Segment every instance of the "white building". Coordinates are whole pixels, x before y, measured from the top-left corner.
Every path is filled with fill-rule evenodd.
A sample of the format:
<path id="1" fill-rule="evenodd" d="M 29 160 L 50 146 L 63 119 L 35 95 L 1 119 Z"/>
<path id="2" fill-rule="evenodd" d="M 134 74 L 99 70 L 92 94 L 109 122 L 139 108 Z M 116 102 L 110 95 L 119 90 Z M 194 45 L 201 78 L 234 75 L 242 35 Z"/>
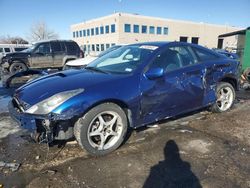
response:
<path id="1" fill-rule="evenodd" d="M 203 23 L 197 23 L 188 21 L 184 21 L 151 17 L 134 14 L 122 13 L 116 13 L 111 15 L 95 19 L 72 25 L 71 30 L 73 39 L 86 51 L 92 51 L 99 52 L 104 50 L 115 44 L 126 44 L 142 42 L 157 41 L 181 41 L 195 43 L 211 48 L 215 48 L 236 47 L 237 41 L 237 37 L 231 37 L 223 39 L 219 39 L 218 36 L 222 34 L 235 31 L 242 28 L 239 28 L 222 25 L 218 25 Z"/>

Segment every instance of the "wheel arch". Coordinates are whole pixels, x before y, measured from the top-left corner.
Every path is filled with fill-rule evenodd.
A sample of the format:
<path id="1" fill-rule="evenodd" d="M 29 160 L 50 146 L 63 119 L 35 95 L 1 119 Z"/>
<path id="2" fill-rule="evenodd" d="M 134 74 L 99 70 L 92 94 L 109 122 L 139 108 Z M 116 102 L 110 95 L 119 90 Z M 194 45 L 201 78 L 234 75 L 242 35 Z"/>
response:
<path id="1" fill-rule="evenodd" d="M 128 103 L 127 105 L 124 101 L 117 99 L 104 99 L 106 100 L 102 100 L 95 103 L 88 107 L 85 111 L 86 114 L 90 109 L 91 109 L 101 104 L 106 103 L 113 103 L 119 106 L 125 113 L 127 117 L 128 123 L 129 123 L 128 127 L 133 127 L 133 122 L 132 113 L 131 108 L 130 110 Z"/>
<path id="2" fill-rule="evenodd" d="M 229 83 L 233 86 L 235 90 L 238 90 L 239 87 L 238 82 L 238 81 L 235 77 L 228 75 L 226 76 L 221 79 L 220 78 L 220 82 L 225 82 Z"/>
<path id="3" fill-rule="evenodd" d="M 74 56 L 65 56 L 63 59 L 63 62 L 62 62 L 64 66 L 68 61 L 76 60 L 78 58 Z"/>
<path id="4" fill-rule="evenodd" d="M 27 64 L 24 60 L 20 59 L 12 59 L 10 62 L 8 69 L 9 72 L 11 67 L 14 63 L 20 63 L 24 65 L 28 68 L 29 68 L 28 62 Z"/>

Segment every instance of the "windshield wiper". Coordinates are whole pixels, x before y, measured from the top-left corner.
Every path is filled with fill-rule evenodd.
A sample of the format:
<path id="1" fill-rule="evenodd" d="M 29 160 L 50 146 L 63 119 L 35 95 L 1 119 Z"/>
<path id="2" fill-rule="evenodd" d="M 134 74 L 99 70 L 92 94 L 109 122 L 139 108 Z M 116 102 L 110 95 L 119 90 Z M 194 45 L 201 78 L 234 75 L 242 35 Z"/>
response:
<path id="1" fill-rule="evenodd" d="M 87 66 L 83 68 L 89 70 L 90 70 L 103 73 L 108 74 L 107 72 L 97 68 L 98 67 Z"/>

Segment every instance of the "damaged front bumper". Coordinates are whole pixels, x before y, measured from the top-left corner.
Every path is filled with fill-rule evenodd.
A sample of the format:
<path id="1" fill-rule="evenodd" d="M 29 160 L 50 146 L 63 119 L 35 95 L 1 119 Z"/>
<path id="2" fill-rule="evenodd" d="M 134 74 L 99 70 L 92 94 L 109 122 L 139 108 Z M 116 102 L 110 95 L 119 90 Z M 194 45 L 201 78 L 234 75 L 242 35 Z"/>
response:
<path id="1" fill-rule="evenodd" d="M 31 135 L 35 135 L 34 138 L 39 142 L 43 140 L 49 143 L 55 140 L 67 140 L 73 137 L 73 127 L 75 122 L 74 118 L 70 119 L 66 119 L 63 117 L 60 118 L 60 115 L 56 114 L 50 113 L 46 115 L 40 115 L 30 114 L 22 112 L 16 107 L 14 106 L 13 101 L 10 101 L 8 106 L 10 115 L 22 128 L 27 130 L 33 134 Z"/>

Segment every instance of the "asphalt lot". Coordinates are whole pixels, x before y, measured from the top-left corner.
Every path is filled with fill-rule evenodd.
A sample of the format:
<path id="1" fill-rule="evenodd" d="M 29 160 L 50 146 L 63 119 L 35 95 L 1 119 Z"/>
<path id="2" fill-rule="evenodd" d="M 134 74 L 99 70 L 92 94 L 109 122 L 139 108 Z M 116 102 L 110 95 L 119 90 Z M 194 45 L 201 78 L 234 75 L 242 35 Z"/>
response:
<path id="1" fill-rule="evenodd" d="M 60 143 L 52 147 L 48 148 L 46 144 L 37 144 L 32 142 L 25 131 L 20 130 L 15 122 L 10 119 L 7 108 L 7 104 L 14 89 L 5 89 L 0 86 L 0 161 L 21 163 L 20 167 L 16 172 L 12 172 L 9 167 L 0 167 L 0 186 L 9 187 L 28 187 L 32 188 L 57 187 L 93 187 L 102 188 L 119 187 L 124 188 L 155 187 L 159 188 L 164 187 L 203 187 L 208 188 L 221 187 L 225 188 L 244 187 L 250 187 L 250 118 L 249 114 L 250 108 L 250 91 L 242 91 L 237 94 L 237 100 L 235 106 L 231 111 L 221 114 L 213 114 L 206 110 L 199 111 L 159 123 L 154 127 L 137 130 L 132 132 L 125 144 L 121 146 L 118 150 L 106 156 L 100 157 L 94 157 L 90 156 L 77 145 L 74 141 L 66 144 Z"/>

